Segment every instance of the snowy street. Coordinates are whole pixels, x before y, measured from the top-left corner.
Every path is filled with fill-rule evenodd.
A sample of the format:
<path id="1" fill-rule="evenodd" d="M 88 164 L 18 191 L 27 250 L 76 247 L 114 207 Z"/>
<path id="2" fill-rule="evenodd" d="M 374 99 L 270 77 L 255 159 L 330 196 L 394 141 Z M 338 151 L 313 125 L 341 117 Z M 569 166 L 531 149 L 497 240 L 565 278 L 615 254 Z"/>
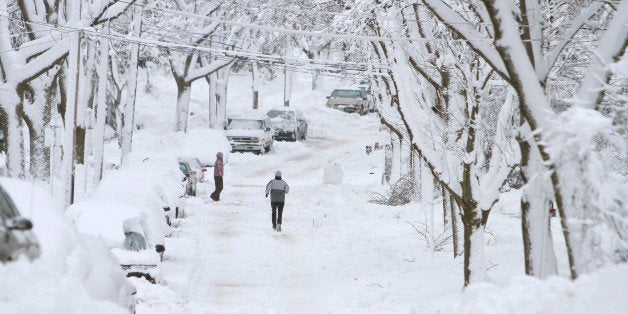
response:
<path id="1" fill-rule="evenodd" d="M 384 311 L 404 288 L 397 281 L 403 278 L 403 270 L 413 264 L 403 260 L 403 252 L 391 249 L 400 242 L 418 250 L 409 226 L 394 219 L 390 211 L 369 203 L 371 191 L 380 184 L 383 165 L 383 150 L 367 156 L 363 147 L 379 137 L 377 120 L 372 116 L 360 117 L 320 108 L 310 109 L 311 137 L 303 143 L 276 142 L 273 151 L 266 155 L 232 154 L 225 170 L 225 189 L 219 202 L 212 202 L 208 196 L 214 190 L 211 182 L 202 184 L 198 198 L 188 200 L 187 217 L 181 221 L 174 236 L 165 243 L 170 250 L 163 264 L 164 278 L 169 288 L 185 301 L 186 309 L 195 312 L 295 312 L 319 312 L 337 309 L 376 310 L 368 300 L 374 297 L 380 300 Z M 276 169 L 281 169 L 284 178 L 290 186 L 283 217 L 283 233 L 272 231 L 269 200 L 264 198 L 264 188 Z M 330 161 L 340 164 L 344 172 L 342 186 L 322 184 L 323 170 Z M 156 304 L 141 304 L 140 309 L 169 312 L 182 310 L 156 300 Z M 391 236 L 391 226 L 406 233 L 406 239 Z"/>
<path id="2" fill-rule="evenodd" d="M 89 0 L 0 0 L 0 314 L 137 314 L 282 313 L 535 314 L 628 314 L 628 259 L 628 0 L 483 0 Z"/>

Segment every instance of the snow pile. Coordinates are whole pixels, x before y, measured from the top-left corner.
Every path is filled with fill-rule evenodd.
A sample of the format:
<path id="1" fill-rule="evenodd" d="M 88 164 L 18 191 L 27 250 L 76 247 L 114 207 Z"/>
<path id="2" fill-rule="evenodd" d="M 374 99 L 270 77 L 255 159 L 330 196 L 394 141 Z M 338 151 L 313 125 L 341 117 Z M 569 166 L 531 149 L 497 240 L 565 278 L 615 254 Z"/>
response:
<path id="1" fill-rule="evenodd" d="M 334 185 L 338 185 L 342 184 L 343 178 L 343 171 L 341 166 L 337 163 L 333 162 L 328 162 L 324 169 L 323 179 L 323 183 L 328 184 Z"/>
<path id="2" fill-rule="evenodd" d="M 595 273 L 583 276 L 574 282 L 563 278 L 553 277 L 544 281 L 532 277 L 524 276 L 514 278 L 505 288 L 500 288 L 492 284 L 475 284 L 468 287 L 459 299 L 452 299 L 447 306 L 439 309 L 439 313 L 534 313 L 568 313 L 572 314 L 583 313 L 625 313 L 628 308 L 628 300 L 625 296 L 628 279 L 628 264 L 622 264 L 605 268 Z"/>
<path id="3" fill-rule="evenodd" d="M 25 258 L 0 266 L 0 277 L 2 281 L 0 288 L 0 313 L 123 313 L 134 306 L 135 301 L 132 295 L 134 289 L 127 280 L 114 257 L 99 239 L 78 234 L 71 222 L 53 202 L 48 191 L 43 187 L 34 185 L 28 182 L 6 178 L 0 178 L 0 183 L 11 197 L 23 216 L 33 221 L 33 231 L 37 237 L 42 251 L 41 257 L 30 264 Z"/>
<path id="4" fill-rule="evenodd" d="M 208 165 L 213 166 L 216 158 L 216 153 L 223 152 L 223 161 L 227 164 L 231 147 L 225 135 L 223 130 L 219 130 L 203 128 L 188 130 L 184 138 L 181 139 L 180 146 L 177 156 L 181 158 L 198 158 L 203 165 Z"/>

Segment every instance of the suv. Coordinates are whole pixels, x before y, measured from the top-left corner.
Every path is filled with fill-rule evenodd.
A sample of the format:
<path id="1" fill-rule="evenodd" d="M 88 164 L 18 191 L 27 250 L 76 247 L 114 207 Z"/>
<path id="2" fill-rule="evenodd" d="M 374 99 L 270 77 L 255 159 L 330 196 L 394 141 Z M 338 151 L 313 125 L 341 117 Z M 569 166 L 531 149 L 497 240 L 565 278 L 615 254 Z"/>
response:
<path id="1" fill-rule="evenodd" d="M 25 254 L 31 261 L 40 256 L 40 252 L 39 244 L 31 230 L 33 226 L 32 222 L 25 218 L 20 217 L 18 210 L 12 200 L 0 185 L 0 262 L 4 263 L 10 261 L 16 260 L 20 255 Z"/>
<path id="2" fill-rule="evenodd" d="M 300 111 L 289 109 L 272 109 L 266 114 L 270 118 L 273 124 L 275 130 L 274 137 L 277 140 L 285 140 L 290 141 L 305 140 L 307 135 L 308 128 L 308 124 L 303 115 Z"/>
<path id="3" fill-rule="evenodd" d="M 338 109 L 350 113 L 356 112 L 363 116 L 368 112 L 369 108 L 368 96 L 365 90 L 357 89 L 358 90 L 350 89 L 337 89 L 332 92 L 330 96 L 327 96 L 327 101 L 326 106 L 330 108 Z"/>
<path id="4" fill-rule="evenodd" d="M 229 118 L 225 127 L 227 138 L 229 141 L 233 152 L 238 151 L 252 151 L 258 154 L 263 154 L 271 150 L 273 143 L 273 139 L 274 131 L 270 119 L 267 117 L 258 117 L 260 118 L 250 117 L 237 118 Z"/>

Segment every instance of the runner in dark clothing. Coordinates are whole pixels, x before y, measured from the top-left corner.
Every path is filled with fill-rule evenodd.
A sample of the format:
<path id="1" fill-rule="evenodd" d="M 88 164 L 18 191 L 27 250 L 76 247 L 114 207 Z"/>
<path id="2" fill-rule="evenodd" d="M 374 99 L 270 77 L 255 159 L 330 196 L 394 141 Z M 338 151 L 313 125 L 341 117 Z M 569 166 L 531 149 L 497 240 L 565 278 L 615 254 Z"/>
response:
<path id="1" fill-rule="evenodd" d="M 266 197 L 271 196 L 272 219 L 273 229 L 277 231 L 281 231 L 282 218 L 282 214 L 285 202 L 285 194 L 289 193 L 289 187 L 287 183 L 281 178 L 282 174 L 280 170 L 275 171 L 275 178 L 268 183 L 266 187 Z"/>
<path id="2" fill-rule="evenodd" d="M 222 151 L 216 154 L 216 160 L 214 166 L 214 174 L 215 190 L 210 196 L 212 200 L 216 201 L 220 201 L 220 194 L 223 189 L 223 178 L 224 174 L 223 155 Z"/>

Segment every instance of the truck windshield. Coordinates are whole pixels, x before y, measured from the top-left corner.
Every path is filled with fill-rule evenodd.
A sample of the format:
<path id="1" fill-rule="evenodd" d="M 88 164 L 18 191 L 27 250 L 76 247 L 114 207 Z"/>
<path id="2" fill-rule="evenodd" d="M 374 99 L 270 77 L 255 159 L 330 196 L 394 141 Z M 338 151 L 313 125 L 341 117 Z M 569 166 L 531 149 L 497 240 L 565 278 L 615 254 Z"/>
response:
<path id="1" fill-rule="evenodd" d="M 331 97 L 344 98 L 361 98 L 361 92 L 358 90 L 334 90 L 331 95 Z"/>
<path id="2" fill-rule="evenodd" d="M 262 121 L 258 120 L 246 119 L 231 119 L 228 128 L 231 129 L 252 129 L 250 130 L 262 129 Z"/>
<path id="3" fill-rule="evenodd" d="M 279 117 L 285 120 L 295 119 L 294 118 L 295 113 L 291 111 L 271 110 L 266 114 L 271 118 L 277 118 Z"/>

